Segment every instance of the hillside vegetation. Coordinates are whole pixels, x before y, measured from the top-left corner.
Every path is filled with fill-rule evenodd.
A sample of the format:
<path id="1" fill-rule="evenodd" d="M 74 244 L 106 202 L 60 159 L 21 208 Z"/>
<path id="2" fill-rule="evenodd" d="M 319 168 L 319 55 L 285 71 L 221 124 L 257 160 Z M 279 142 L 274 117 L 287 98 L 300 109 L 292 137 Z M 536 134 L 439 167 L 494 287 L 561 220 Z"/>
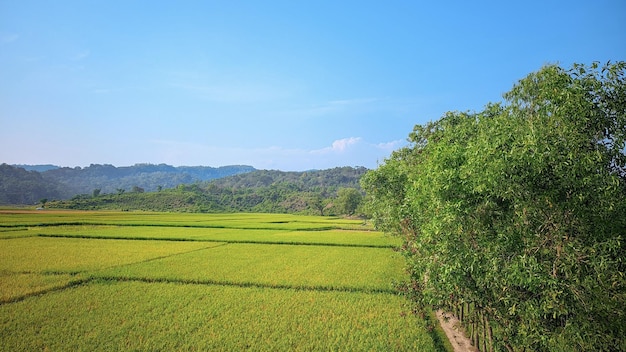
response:
<path id="1" fill-rule="evenodd" d="M 237 165 L 233 166 L 225 166 L 216 168 L 204 166 L 196 166 L 192 167 L 186 166 L 176 167 L 164 164 L 155 165 L 151 164 L 138 164 L 126 167 L 116 167 L 112 165 L 105 165 L 93 164 L 88 167 L 82 168 L 63 168 L 53 169 L 42 172 L 44 179 L 54 181 L 65 185 L 69 193 L 76 194 L 92 193 L 94 189 L 99 189 L 101 193 L 113 193 L 123 189 L 127 191 L 137 187 L 147 191 L 153 191 L 165 188 L 172 188 L 178 185 L 211 180 L 232 175 L 254 171 L 254 167 Z"/>
<path id="2" fill-rule="evenodd" d="M 68 199 L 79 194 L 95 194 L 118 193 L 135 190 L 148 191 L 153 191 L 175 187 L 181 184 L 207 181 L 223 177 L 254 171 L 254 167 L 238 165 L 218 167 L 196 166 L 186 166 L 176 167 L 168 165 L 138 164 L 126 167 L 116 167 L 112 165 L 105 165 L 93 164 L 88 167 L 82 168 L 57 167 L 53 165 L 20 165 L 14 166 L 3 164 L 0 167 L 0 204 L 33 204 L 44 198 L 50 200 L 59 200 Z"/>
<path id="3" fill-rule="evenodd" d="M 259 212 L 315 214 L 320 215 L 343 214 L 351 215 L 356 212 L 361 200 L 360 187 L 359 183 L 361 176 L 367 172 L 366 168 L 341 167 L 332 169 L 303 172 L 287 172 L 271 170 L 259 170 L 226 177 L 207 182 L 199 182 L 192 184 L 180 184 L 175 188 L 152 192 L 145 192 L 135 188 L 130 191 L 107 194 L 85 194 L 76 196 L 69 200 L 48 202 L 47 206 L 53 208 L 82 209 L 135 210 L 197 212 Z"/>
<path id="4" fill-rule="evenodd" d="M 61 199 L 67 197 L 68 194 L 63 184 L 52 180 L 46 180 L 38 171 L 30 171 L 5 164 L 0 164 L 0 204 L 34 204 L 45 198 L 50 199 Z"/>

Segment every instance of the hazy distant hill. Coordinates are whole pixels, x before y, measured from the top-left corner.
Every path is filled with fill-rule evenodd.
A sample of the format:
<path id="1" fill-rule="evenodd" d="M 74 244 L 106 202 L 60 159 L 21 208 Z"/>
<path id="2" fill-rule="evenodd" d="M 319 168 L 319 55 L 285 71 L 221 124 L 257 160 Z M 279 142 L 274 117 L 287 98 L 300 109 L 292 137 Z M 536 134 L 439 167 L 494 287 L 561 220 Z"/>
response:
<path id="1" fill-rule="evenodd" d="M 236 189 L 247 188 L 258 188 L 281 185 L 288 185 L 293 189 L 300 191 L 320 191 L 331 192 L 341 187 L 346 188 L 353 188 L 360 189 L 359 181 L 361 177 L 368 169 L 361 167 L 339 167 L 331 169 L 306 171 L 304 172 L 287 172 L 275 170 L 257 170 L 249 173 L 236 175 L 223 178 L 212 181 L 211 183 L 222 188 L 232 188 Z"/>
<path id="2" fill-rule="evenodd" d="M 33 171 L 42 172 L 59 168 L 59 166 L 54 165 L 50 164 L 40 165 L 33 165 L 17 164 L 12 165 L 12 166 L 25 169 L 27 171 Z"/>
<path id="3" fill-rule="evenodd" d="M 22 165 L 18 167 L 2 164 L 0 171 L 0 190 L 3 194 L 0 198 L 0 204 L 30 204 L 42 198 L 57 199 L 66 199 L 78 194 L 93 194 L 96 189 L 99 194 L 112 193 L 118 193 L 135 189 L 150 191 L 175 187 L 180 184 L 187 184 L 212 180 L 223 177 L 254 171 L 254 167 L 241 165 L 217 167 L 197 166 L 188 166 L 176 167 L 164 164 L 155 165 L 151 164 L 138 164 L 126 167 L 116 167 L 112 165 L 105 165 L 93 164 L 88 167 L 77 167 L 73 168 L 50 165 Z"/>
<path id="4" fill-rule="evenodd" d="M 60 199 L 72 196 L 65 191 L 65 186 L 57 182 L 50 180 L 45 180 L 39 172 L 35 171 L 28 171 L 23 168 L 16 167 L 5 164 L 0 164 L 0 204 L 36 204 L 42 199 Z"/>
<path id="5" fill-rule="evenodd" d="M 95 189 L 99 189 L 101 193 L 115 193 L 121 190 L 127 191 L 137 187 L 147 191 L 152 191 L 175 187 L 180 184 L 188 184 L 202 181 L 206 181 L 228 176 L 254 171 L 254 167 L 239 165 L 218 167 L 198 166 L 186 166 L 176 167 L 164 164 L 137 164 L 133 166 L 119 167 L 108 165 L 93 164 L 88 167 L 82 168 L 59 168 L 42 172 L 43 178 L 64 184 L 73 194 L 91 194 Z"/>
<path id="6" fill-rule="evenodd" d="M 155 192 L 138 192 L 134 191 L 94 196 L 90 195 L 78 196 L 67 201 L 51 203 L 51 207 L 78 209 L 139 210 L 196 212 L 266 212 L 316 214 L 328 215 L 341 211 L 335 207 L 340 188 L 360 189 L 359 180 L 368 170 L 362 167 L 338 167 L 332 169 L 301 172 L 287 172 L 272 170 L 258 170 L 208 181 L 179 186 Z"/>

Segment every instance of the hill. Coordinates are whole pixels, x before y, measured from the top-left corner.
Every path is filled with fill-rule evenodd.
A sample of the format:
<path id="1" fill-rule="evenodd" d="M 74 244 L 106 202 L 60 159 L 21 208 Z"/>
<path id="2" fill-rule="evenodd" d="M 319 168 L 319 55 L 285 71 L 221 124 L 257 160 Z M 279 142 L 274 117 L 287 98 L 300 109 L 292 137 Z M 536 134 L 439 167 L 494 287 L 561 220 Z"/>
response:
<path id="1" fill-rule="evenodd" d="M 61 199 L 69 195 L 65 189 L 64 185 L 52 180 L 46 180 L 38 171 L 28 171 L 22 168 L 15 167 L 5 164 L 0 164 L 0 204 L 33 204 L 37 203 L 42 199 Z"/>
<path id="2" fill-rule="evenodd" d="M 236 175 L 219 179 L 212 182 L 214 185 L 225 188 L 232 188 L 237 189 L 248 188 L 252 189 L 283 185 L 287 185 L 299 191 L 308 191 L 319 192 L 323 191 L 330 192 L 336 191 L 338 187 L 343 187 L 360 188 L 359 182 L 360 178 L 368 169 L 361 167 L 337 167 L 337 168 L 322 170 L 314 170 L 302 172 L 287 172 L 275 170 L 258 170 L 249 173 Z"/>
<path id="3" fill-rule="evenodd" d="M 59 166 L 53 165 L 52 164 L 34 165 L 19 164 L 15 164 L 11 166 L 24 169 L 27 171 L 33 171 L 42 172 L 59 168 Z"/>
<path id="4" fill-rule="evenodd" d="M 3 195 L 0 199 L 0 204 L 32 204 L 42 198 L 55 199 L 68 199 L 78 194 L 95 194 L 118 193 L 133 190 L 139 190 L 152 191 L 176 187 L 180 184 L 188 184 L 206 181 L 228 176 L 254 171 L 254 167 L 241 165 L 225 166 L 216 168 L 205 166 L 186 166 L 176 167 L 164 164 L 155 165 L 151 164 L 137 164 L 133 166 L 122 167 L 94 164 L 84 168 L 78 167 L 73 168 L 50 165 L 23 165 L 19 167 L 3 164 L 0 170 L 0 189 Z"/>
<path id="5" fill-rule="evenodd" d="M 136 187 L 142 188 L 146 191 L 154 191 L 159 189 L 175 187 L 180 184 L 188 184 L 196 182 L 211 180 L 232 175 L 254 171 L 254 167 L 241 165 L 220 167 L 196 166 L 192 167 L 188 166 L 176 167 L 164 164 L 155 165 L 151 164 L 138 164 L 126 167 L 116 167 L 112 165 L 105 165 L 93 164 L 88 167 L 82 168 L 61 168 L 49 170 L 42 173 L 43 177 L 63 184 L 74 194 L 91 194 L 95 189 L 99 189 L 101 193 L 116 193 L 122 190 L 130 190 Z"/>
<path id="6" fill-rule="evenodd" d="M 80 195 L 70 200 L 50 203 L 50 207 L 77 209 L 141 210 L 160 211 L 209 212 L 264 212 L 314 214 L 326 215 L 341 212 L 337 205 L 341 202 L 340 189 L 360 189 L 359 180 L 369 169 L 364 168 L 340 167 L 332 169 L 301 172 L 287 172 L 272 170 L 258 170 L 243 174 L 239 174 L 213 180 L 191 184 L 180 184 L 175 188 L 152 192 L 146 192 L 136 188 L 129 192 L 121 192 L 114 194 L 90 195 Z"/>

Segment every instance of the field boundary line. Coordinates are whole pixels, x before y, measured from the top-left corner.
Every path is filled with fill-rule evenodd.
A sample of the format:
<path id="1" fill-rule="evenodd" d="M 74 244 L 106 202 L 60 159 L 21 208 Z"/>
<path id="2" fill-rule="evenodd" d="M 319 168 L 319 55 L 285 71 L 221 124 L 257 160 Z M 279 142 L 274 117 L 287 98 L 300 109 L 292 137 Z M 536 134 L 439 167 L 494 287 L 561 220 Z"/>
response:
<path id="1" fill-rule="evenodd" d="M 28 293 L 27 294 L 11 298 L 4 300 L 0 300 L 0 306 L 2 305 L 14 303 L 22 301 L 32 297 L 42 296 L 46 294 L 54 292 L 61 291 L 82 285 L 87 284 L 95 280 L 90 276 L 83 278 L 79 279 L 71 280 L 67 283 L 63 285 L 55 286 L 45 289 Z"/>
<path id="2" fill-rule="evenodd" d="M 18 236 L 4 236 L 0 235 L 0 240 L 5 240 L 29 238 L 35 237 L 39 237 L 38 234 L 28 234 L 30 235 Z M 0 234 L 2 233 L 1 231 Z"/>
<path id="3" fill-rule="evenodd" d="M 56 222 L 52 223 L 14 224 L 0 224 L 0 228 L 23 227 L 49 227 L 72 226 L 108 226 L 131 227 L 163 227 L 186 228 L 209 228 L 226 229 L 249 230 L 268 230 L 291 231 L 322 231 L 335 230 L 358 231 L 373 231 L 364 229 L 362 230 L 347 229 L 340 226 L 331 226 L 291 229 L 286 229 L 282 227 L 275 226 L 265 227 L 237 226 L 214 225 L 204 224 L 161 224 L 139 223 L 128 223 L 124 224 L 100 222 L 79 222 Z"/>
<path id="4" fill-rule="evenodd" d="M 384 294 L 397 295 L 400 293 L 396 290 L 391 288 L 387 289 L 379 288 L 364 288 L 341 286 L 323 286 L 301 285 L 273 284 L 266 284 L 254 282 L 240 282 L 224 280 L 206 280 L 184 279 L 132 277 L 108 275 L 110 276 L 92 276 L 91 278 L 97 280 L 109 281 L 128 282 L 159 283 L 164 283 L 188 285 L 221 286 L 231 287 L 250 288 L 305 291 L 330 292 L 362 293 L 369 294 Z"/>
<path id="5" fill-rule="evenodd" d="M 359 248 L 384 248 L 393 249 L 398 247 L 395 245 L 379 245 L 357 244 L 341 243 L 319 242 L 305 242 L 273 241 L 236 240 L 202 239 L 181 238 L 163 237 L 134 237 L 112 236 L 86 235 L 51 234 L 40 234 L 33 235 L 37 237 L 60 238 L 98 239 L 111 240 L 127 240 L 166 241 L 189 242 L 214 242 L 234 244 L 250 244 L 273 245 L 291 245 L 314 246 L 356 247 Z"/>
<path id="6" fill-rule="evenodd" d="M 19 227 L 15 228 L 11 227 L 4 227 L 1 231 L 0 229 L 0 233 L 8 232 L 21 231 L 27 231 L 28 229 L 23 227 Z"/>
<path id="7" fill-rule="evenodd" d="M 63 285 L 55 286 L 23 295 L 4 300 L 0 298 L 0 305 L 5 304 L 18 302 L 31 297 L 42 295 L 52 292 L 59 291 L 80 285 L 89 283 L 94 280 L 100 278 L 100 276 L 94 276 L 98 271 L 109 270 L 113 268 L 117 268 L 150 262 L 176 256 L 203 250 L 208 250 L 230 244 L 223 241 L 223 243 L 213 246 L 199 248 L 188 251 L 170 254 L 147 259 L 140 261 L 111 266 L 95 270 L 73 271 L 60 271 L 56 270 L 52 271 L 47 271 L 49 270 L 39 272 L 35 271 L 0 271 L 0 276 L 9 276 L 12 274 L 22 275 L 26 274 L 45 275 L 71 275 L 73 276 L 81 274 L 87 275 L 87 277 L 71 280 L 67 283 Z"/>
<path id="8" fill-rule="evenodd" d="M 273 284 L 266 284 L 251 282 L 243 282 L 212 280 L 177 279 L 167 278 L 150 278 L 104 275 L 97 275 L 97 273 L 92 273 L 85 277 L 74 279 L 63 285 L 56 286 L 14 297 L 8 299 L 0 300 L 0 305 L 10 304 L 22 301 L 32 297 L 42 296 L 49 293 L 61 291 L 83 285 L 101 282 L 140 282 L 150 284 L 156 284 L 160 283 L 186 285 L 213 286 L 233 287 L 242 288 L 253 288 L 283 290 L 323 292 L 336 292 L 391 295 L 400 295 L 398 291 L 392 288 L 385 289 L 381 288 L 364 288 L 340 286 L 323 286 L 301 285 Z"/>
<path id="9" fill-rule="evenodd" d="M 119 268 L 127 266 L 135 265 L 163 259 L 191 253 L 204 250 L 209 250 L 214 248 L 218 248 L 230 244 L 226 242 L 221 242 L 220 244 L 213 246 L 198 248 L 192 250 L 165 255 L 146 259 L 139 261 L 110 266 L 90 271 L 90 273 L 96 273 L 100 271 L 109 270 L 113 268 Z"/>

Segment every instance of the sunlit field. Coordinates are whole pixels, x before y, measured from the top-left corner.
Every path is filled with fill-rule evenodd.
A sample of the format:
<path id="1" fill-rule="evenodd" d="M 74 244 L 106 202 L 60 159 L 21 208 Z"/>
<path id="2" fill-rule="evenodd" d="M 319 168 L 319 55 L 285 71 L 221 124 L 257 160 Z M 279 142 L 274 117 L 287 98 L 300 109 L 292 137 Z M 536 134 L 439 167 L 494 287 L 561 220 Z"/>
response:
<path id="1" fill-rule="evenodd" d="M 408 302 L 396 292 L 394 284 L 404 281 L 403 258 L 392 249 L 399 242 L 378 232 L 361 220 L 276 214 L 185 214 L 118 212 L 22 211 L 0 210 L 0 351 L 62 350 L 255 350 L 437 351 L 437 337 L 420 318 L 411 314 Z"/>

